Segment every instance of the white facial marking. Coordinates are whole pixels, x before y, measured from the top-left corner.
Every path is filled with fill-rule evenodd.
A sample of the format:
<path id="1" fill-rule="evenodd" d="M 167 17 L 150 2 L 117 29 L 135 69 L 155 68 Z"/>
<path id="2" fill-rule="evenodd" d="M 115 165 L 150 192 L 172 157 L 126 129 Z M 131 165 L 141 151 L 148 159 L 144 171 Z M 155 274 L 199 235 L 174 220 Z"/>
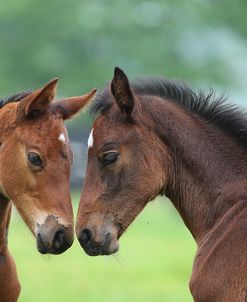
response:
<path id="1" fill-rule="evenodd" d="M 38 224 L 39 226 L 43 225 L 48 215 L 48 213 L 44 212 L 39 212 L 37 216 L 36 214 L 36 218 L 34 222 L 35 230 L 34 228 L 35 234 L 36 235 L 37 235 L 38 229 Z"/>
<path id="2" fill-rule="evenodd" d="M 61 224 L 65 226 L 69 226 L 70 224 L 65 221 L 64 219 L 59 217 L 58 215 L 54 214 L 50 214 L 46 212 L 41 211 L 36 215 L 34 223 L 34 229 L 35 235 L 37 235 L 39 227 L 44 224 L 48 216 L 52 216 L 56 217 L 57 220 L 59 224 Z"/>
<path id="3" fill-rule="evenodd" d="M 93 147 L 93 129 L 92 129 L 88 139 L 88 148 L 89 148 Z"/>
<path id="4" fill-rule="evenodd" d="M 60 134 L 58 139 L 63 142 L 64 142 L 65 144 L 66 140 L 64 133 L 62 133 Z"/>

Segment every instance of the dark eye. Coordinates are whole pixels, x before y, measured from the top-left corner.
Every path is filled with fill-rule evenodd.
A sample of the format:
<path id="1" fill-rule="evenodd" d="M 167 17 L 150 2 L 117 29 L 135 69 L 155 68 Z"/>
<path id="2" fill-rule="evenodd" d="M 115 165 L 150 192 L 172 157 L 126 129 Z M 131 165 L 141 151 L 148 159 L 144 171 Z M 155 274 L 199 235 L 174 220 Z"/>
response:
<path id="1" fill-rule="evenodd" d="M 34 166 L 41 167 L 43 167 L 43 163 L 41 158 L 40 155 L 34 152 L 29 152 L 27 156 L 28 158 L 29 163 Z"/>
<path id="2" fill-rule="evenodd" d="M 117 161 L 118 157 L 119 154 L 116 152 L 110 151 L 112 152 L 108 152 L 103 155 L 103 164 L 105 165 L 109 165 L 115 163 Z"/>

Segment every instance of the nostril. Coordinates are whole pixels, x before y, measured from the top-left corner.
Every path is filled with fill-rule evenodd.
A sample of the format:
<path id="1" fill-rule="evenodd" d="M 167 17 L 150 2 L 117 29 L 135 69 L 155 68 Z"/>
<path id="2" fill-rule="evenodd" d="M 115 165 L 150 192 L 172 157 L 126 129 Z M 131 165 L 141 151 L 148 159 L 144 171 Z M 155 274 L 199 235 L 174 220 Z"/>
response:
<path id="1" fill-rule="evenodd" d="M 112 234 L 111 233 L 107 233 L 106 237 L 106 241 L 109 240 L 111 240 L 112 236 Z"/>
<path id="2" fill-rule="evenodd" d="M 107 233 L 105 239 L 104 247 L 103 248 L 104 250 L 108 250 L 111 244 L 112 236 L 112 234 L 111 233 Z"/>
<path id="3" fill-rule="evenodd" d="M 45 246 L 40 233 L 38 233 L 36 239 L 36 241 L 37 247 L 40 253 L 44 254 L 48 251 L 47 250 Z"/>
<path id="4" fill-rule="evenodd" d="M 42 244 L 43 246 L 43 243 L 42 238 L 40 233 L 38 233 L 37 236 L 38 243 L 41 245 Z"/>
<path id="5" fill-rule="evenodd" d="M 57 250 L 59 250 L 63 245 L 65 241 L 65 232 L 62 230 L 61 230 L 57 232 L 56 233 L 53 240 L 53 247 Z"/>
<path id="6" fill-rule="evenodd" d="M 91 240 L 92 236 L 92 231 L 90 229 L 86 228 L 84 228 L 81 232 L 79 240 L 80 242 L 81 243 L 85 245 Z"/>

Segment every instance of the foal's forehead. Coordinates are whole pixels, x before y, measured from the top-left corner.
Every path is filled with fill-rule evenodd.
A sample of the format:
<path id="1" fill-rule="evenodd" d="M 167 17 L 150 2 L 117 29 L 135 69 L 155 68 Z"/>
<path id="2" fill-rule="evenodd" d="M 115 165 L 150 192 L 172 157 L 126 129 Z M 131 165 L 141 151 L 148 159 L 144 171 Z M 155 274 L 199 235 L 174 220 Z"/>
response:
<path id="1" fill-rule="evenodd" d="M 108 143 L 119 143 L 124 142 L 129 135 L 131 135 L 131 129 L 135 127 L 127 123 L 119 117 L 119 115 L 102 114 L 97 117 L 93 125 L 88 141 L 88 146 L 89 148 L 93 146 L 96 147 L 100 147 L 105 144 Z"/>
<path id="2" fill-rule="evenodd" d="M 67 145 L 69 148 L 69 143 L 67 131 L 64 125 L 63 120 L 51 115 L 47 117 L 43 116 L 39 118 L 31 120 L 27 123 L 22 125 L 19 129 L 18 133 L 21 139 L 25 140 L 29 143 L 38 145 L 42 149 L 54 148 L 57 149 L 64 149 Z"/>

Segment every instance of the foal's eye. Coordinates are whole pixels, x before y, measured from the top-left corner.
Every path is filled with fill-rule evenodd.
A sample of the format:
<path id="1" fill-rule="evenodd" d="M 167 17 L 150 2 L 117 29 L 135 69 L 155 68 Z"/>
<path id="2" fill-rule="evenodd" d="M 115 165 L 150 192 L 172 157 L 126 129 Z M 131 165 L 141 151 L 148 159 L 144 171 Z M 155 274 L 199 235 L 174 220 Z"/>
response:
<path id="1" fill-rule="evenodd" d="M 41 158 L 40 155 L 34 152 L 29 152 L 27 156 L 29 163 L 34 166 L 41 168 L 43 167 L 43 163 Z"/>
<path id="2" fill-rule="evenodd" d="M 119 154 L 116 152 L 110 151 L 108 152 L 103 154 L 103 160 L 102 160 L 104 165 L 109 165 L 115 163 L 117 161 L 118 157 Z"/>

